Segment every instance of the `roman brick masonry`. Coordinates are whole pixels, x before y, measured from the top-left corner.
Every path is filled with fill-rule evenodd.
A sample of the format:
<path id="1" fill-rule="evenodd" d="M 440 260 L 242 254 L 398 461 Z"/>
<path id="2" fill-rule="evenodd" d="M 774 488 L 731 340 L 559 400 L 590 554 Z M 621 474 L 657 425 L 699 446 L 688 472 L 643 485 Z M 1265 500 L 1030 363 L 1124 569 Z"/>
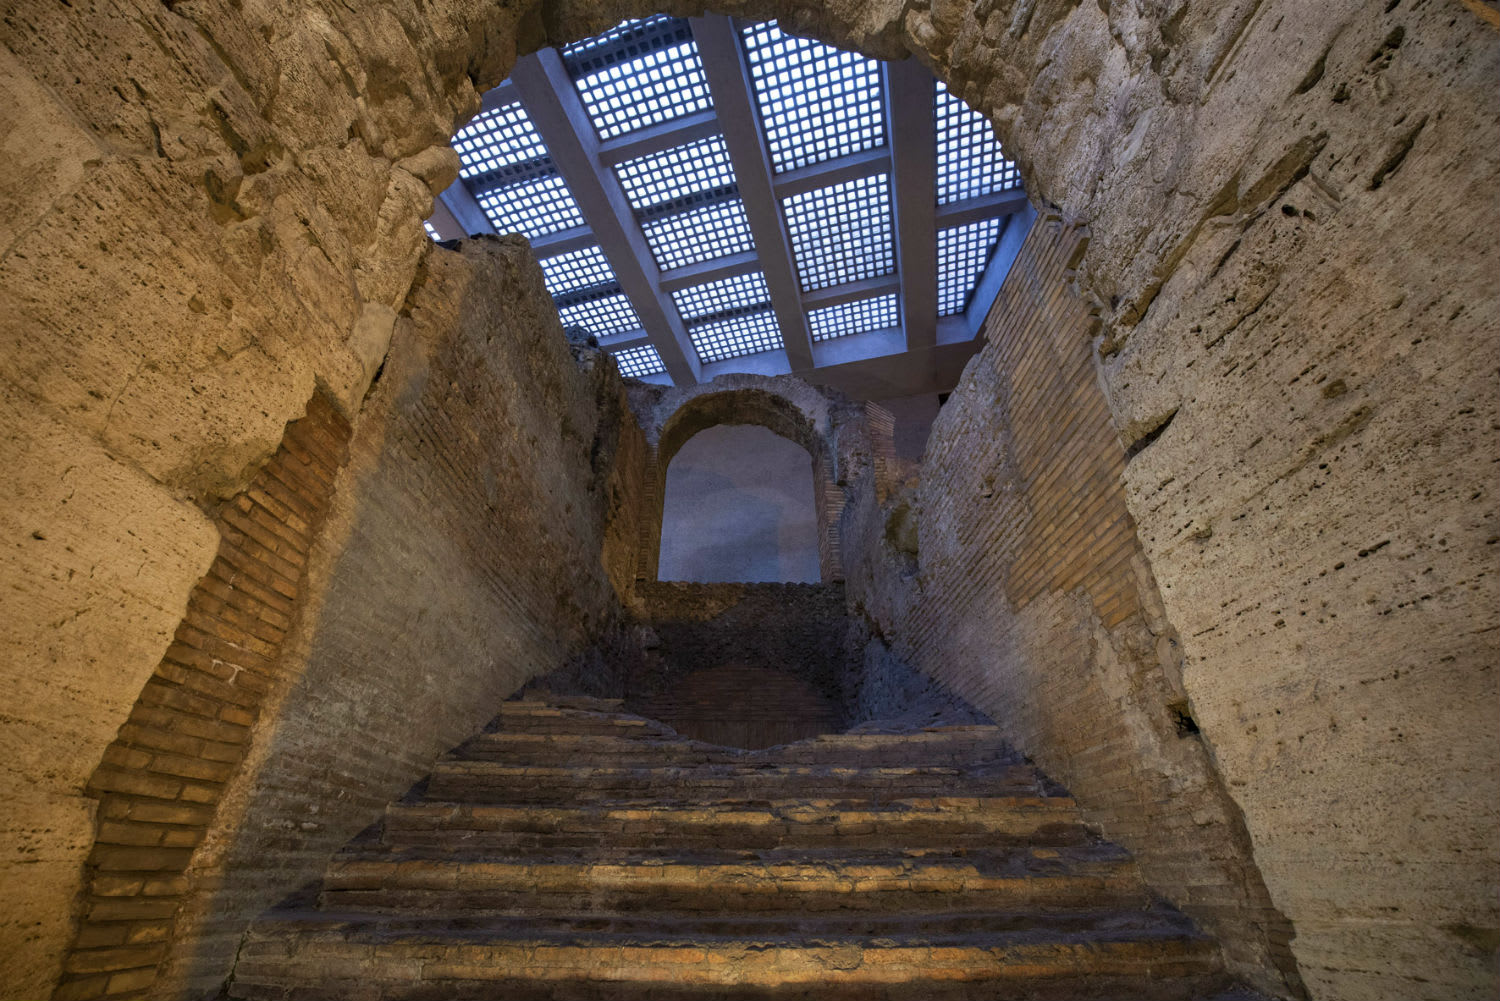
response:
<path id="1" fill-rule="evenodd" d="M 0 997 L 138 998 L 494 995 L 501 963 L 517 996 L 675 995 L 827 996 L 1209 996 L 1232 982 L 1281 998 L 1375 1001 L 1490 999 L 1500 992 L 1500 504 L 1499 326 L 1500 12 L 1487 0 L 1064 2 L 1060 0 L 725 0 L 714 12 L 767 19 L 883 59 L 918 58 L 994 123 L 1039 213 L 970 364 L 936 419 L 920 466 L 896 457 L 893 413 L 783 376 L 740 375 L 672 390 L 623 381 L 606 355 L 565 337 L 530 249 L 517 237 L 432 245 L 420 225 L 457 168 L 447 141 L 521 54 L 661 10 L 691 16 L 701 4 L 629 1 L 15 1 L 0 11 L 0 513 L 7 541 L 0 557 L 0 887 Z M 815 468 L 822 585 L 688 588 L 656 581 L 663 484 L 673 453 L 694 431 L 716 423 L 759 423 L 805 447 Z M 736 747 L 699 743 L 630 710 L 649 710 Z M 742 718 L 713 710 L 760 687 L 773 697 Z"/>

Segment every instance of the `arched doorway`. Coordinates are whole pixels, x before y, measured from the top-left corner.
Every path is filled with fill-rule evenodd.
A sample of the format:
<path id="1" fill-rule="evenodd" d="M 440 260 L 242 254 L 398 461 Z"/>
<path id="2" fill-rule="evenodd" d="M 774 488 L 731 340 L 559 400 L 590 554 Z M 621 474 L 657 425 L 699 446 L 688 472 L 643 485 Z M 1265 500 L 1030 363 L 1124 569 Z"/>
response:
<path id="1" fill-rule="evenodd" d="M 820 580 L 813 467 L 807 449 L 761 426 L 720 426 L 705 429 L 688 440 L 671 461 L 665 479 L 659 579 L 680 581 L 809 582 Z"/>

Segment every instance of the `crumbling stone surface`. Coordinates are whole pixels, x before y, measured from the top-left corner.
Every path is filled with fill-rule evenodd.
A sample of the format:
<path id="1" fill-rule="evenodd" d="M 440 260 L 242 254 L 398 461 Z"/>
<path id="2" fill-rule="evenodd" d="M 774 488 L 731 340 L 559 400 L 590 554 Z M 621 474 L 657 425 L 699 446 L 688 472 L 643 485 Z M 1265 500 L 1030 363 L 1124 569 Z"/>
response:
<path id="1" fill-rule="evenodd" d="M 1298 929 L 1292 948 L 1316 997 L 1368 998 L 1493 996 L 1495 782 L 1496 514 L 1493 457 L 1500 449 L 1494 352 L 1497 228 L 1492 206 L 1500 146 L 1493 81 L 1500 66 L 1500 18 L 1488 2 L 1232 0 L 1203 4 L 836 1 L 828 4 L 723 3 L 720 12 L 772 17 L 882 57 L 914 52 L 995 121 L 1033 196 L 1091 227 L 1077 285 L 1100 315 L 1101 380 L 1125 446 L 1144 445 L 1126 471 L 1128 505 L 1180 641 L 1193 713 L 1253 837 L 1272 898 Z M 42 535 L 85 539 L 57 573 L 40 547 L 17 546 L 3 569 L 6 594 L 47 581 L 45 599 L 6 619 L 6 642 L 28 652 L 7 677 L 41 679 L 42 700 L 19 714 L 38 741 L 63 744 L 76 717 L 100 748 L 134 701 L 212 547 L 211 531 L 184 503 L 232 496 L 249 481 L 318 385 L 354 416 L 426 247 L 418 221 L 453 168 L 439 148 L 522 50 L 577 38 L 656 4 L 289 3 L 136 5 L 101 2 L 11 5 L 0 20 L 8 130 L 0 202 L 8 211 L 0 254 L 0 369 L 8 444 L 49 427 L 78 454 L 89 504 L 46 504 Z M 34 829 L 79 830 L 72 772 L 42 773 Z M 4 488 L 7 513 L 55 490 L 57 465 L 15 462 Z M 15 919 L 41 937 L 5 956 L 59 955 L 54 916 Z M 46 960 L 16 959 L 21 994 L 46 993 Z M 134 537 L 107 529 L 105 513 L 122 505 L 145 519 Z M 114 651 L 75 688 L 79 651 Z"/>
<path id="2" fill-rule="evenodd" d="M 231 786 L 209 840 L 193 860 L 194 896 L 183 915 L 161 996 L 202 994 L 222 981 L 250 918 L 316 874 L 327 855 L 378 816 L 379 805 L 421 777 L 433 755 L 484 723 L 497 703 L 532 676 L 563 661 L 620 620 L 622 609 L 601 559 L 620 429 L 630 422 L 617 369 L 594 351 L 575 364 L 523 241 L 484 239 L 433 254 L 408 304 L 385 367 L 363 411 L 320 543 L 309 563 L 309 600 L 283 659 L 284 685 L 256 736 L 248 765 Z"/>

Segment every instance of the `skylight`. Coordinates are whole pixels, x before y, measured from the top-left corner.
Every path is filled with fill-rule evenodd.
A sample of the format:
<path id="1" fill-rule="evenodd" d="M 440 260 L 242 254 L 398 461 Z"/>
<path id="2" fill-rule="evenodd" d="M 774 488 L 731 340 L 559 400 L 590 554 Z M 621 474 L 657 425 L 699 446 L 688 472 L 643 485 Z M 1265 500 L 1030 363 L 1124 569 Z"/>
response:
<path id="1" fill-rule="evenodd" d="M 541 259 L 540 263 L 548 291 L 555 298 L 587 289 L 594 289 L 603 286 L 619 287 L 614 273 L 602 251 L 596 245 Z"/>
<path id="2" fill-rule="evenodd" d="M 462 174 L 427 227 L 433 239 L 459 225 L 473 232 L 516 232 L 532 240 L 561 323 L 586 330 L 617 355 L 626 374 L 683 373 L 698 366 L 769 352 L 783 354 L 753 363 L 761 371 L 804 371 L 824 364 L 857 365 L 899 348 L 912 303 L 929 302 L 935 277 L 945 345 L 973 336 L 989 304 L 972 302 L 1010 213 L 1025 211 L 1017 168 L 1003 156 L 988 122 L 913 65 L 889 75 L 884 64 L 761 24 L 710 13 L 690 20 L 664 15 L 626 21 L 593 39 L 521 57 L 514 79 L 486 95 L 482 112 L 454 137 Z M 902 265 L 930 255 L 900 243 L 913 238 L 936 242 L 937 274 L 903 274 Z M 842 368 L 837 379 L 884 379 L 861 369 Z M 937 232 L 918 233 L 914 222 L 935 215 Z M 838 338 L 854 338 L 830 353 L 813 347 Z M 893 133 L 892 118 L 912 124 Z"/>
<path id="3" fill-rule="evenodd" d="M 935 81 L 935 120 L 937 139 L 937 204 L 942 205 L 988 194 L 1019 188 L 1021 183 L 1019 171 L 1015 164 L 1005 158 L 988 120 L 949 92 L 941 81 Z"/>
<path id="4" fill-rule="evenodd" d="M 892 273 L 895 263 L 893 246 L 888 175 L 866 177 L 791 196 L 782 202 L 803 291 L 811 291 Z"/>
<path id="5" fill-rule="evenodd" d="M 754 245 L 741 200 L 735 198 L 729 201 L 711 202 L 689 210 L 659 218 L 641 221 L 641 228 L 661 270 L 665 271 L 752 250 Z"/>
<path id="6" fill-rule="evenodd" d="M 639 378 L 665 372 L 665 367 L 657 350 L 649 345 L 618 349 L 611 352 L 623 376 Z"/>
<path id="7" fill-rule="evenodd" d="M 719 280 L 691 287 L 673 293 L 674 301 L 684 321 L 695 321 L 765 308 L 770 299 L 763 273 L 756 272 Z"/>
<path id="8" fill-rule="evenodd" d="M 823 341 L 838 337 L 898 327 L 900 323 L 896 294 L 892 293 L 809 311 L 808 320 L 813 341 Z"/>
<path id="9" fill-rule="evenodd" d="M 550 157 L 544 144 L 522 106 L 514 102 L 481 114 L 458 131 L 451 144 L 461 160 L 460 175 L 466 179 L 493 173 L 502 173 L 517 166 L 539 161 L 550 163 Z"/>
<path id="10" fill-rule="evenodd" d="M 744 27 L 742 35 L 771 160 L 775 171 L 779 173 L 886 145 L 880 64 L 866 57 L 783 33 L 773 21 Z"/>
<path id="11" fill-rule="evenodd" d="M 590 297 L 556 300 L 560 320 L 565 327 L 576 326 L 584 328 L 597 337 L 603 338 L 611 335 L 633 332 L 641 329 L 641 323 L 634 309 L 625 295 L 619 292 Z"/>
<path id="12" fill-rule="evenodd" d="M 756 354 L 781 348 L 783 341 L 773 312 L 766 310 L 721 320 L 691 326 L 688 332 L 701 361 L 707 363 Z"/>
<path id="13" fill-rule="evenodd" d="M 610 139 L 635 130 L 711 109 L 712 105 L 698 52 L 687 20 L 660 15 L 640 20 L 626 21 L 602 35 L 565 47 L 563 59 L 601 139 Z"/>
<path id="14" fill-rule="evenodd" d="M 1003 225 L 1003 219 L 986 219 L 975 223 L 940 230 L 938 234 L 937 251 L 939 290 L 939 316 L 945 316 L 963 312 L 996 244 Z"/>
<path id="15" fill-rule="evenodd" d="M 551 172 L 538 177 L 479 192 L 476 199 L 498 233 L 519 233 L 533 239 L 585 225 L 584 218 L 562 178 L 555 173 Z"/>

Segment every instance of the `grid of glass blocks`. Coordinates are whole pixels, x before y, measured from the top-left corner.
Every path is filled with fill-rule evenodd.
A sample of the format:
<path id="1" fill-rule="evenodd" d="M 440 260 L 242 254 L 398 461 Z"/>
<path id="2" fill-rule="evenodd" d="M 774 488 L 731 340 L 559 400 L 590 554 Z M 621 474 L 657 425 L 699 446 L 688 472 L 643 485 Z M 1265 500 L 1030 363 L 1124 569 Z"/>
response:
<path id="1" fill-rule="evenodd" d="M 880 64 L 863 56 L 783 33 L 774 21 L 743 27 L 742 34 L 756 98 L 775 172 L 780 173 L 886 144 Z"/>
<path id="2" fill-rule="evenodd" d="M 682 318 L 690 322 L 712 317 L 722 317 L 766 308 L 769 301 L 769 294 L 763 273 L 755 272 L 713 281 L 674 292 L 673 299 Z"/>
<path id="3" fill-rule="evenodd" d="M 481 192 L 475 197 L 498 233 L 519 233 L 533 239 L 585 225 L 584 219 L 563 179 L 554 172 L 545 175 Z"/>
<path id="4" fill-rule="evenodd" d="M 737 190 L 735 171 L 721 136 L 711 136 L 701 140 L 622 163 L 614 169 L 631 204 L 637 211 L 645 213 L 669 211 L 673 207 L 683 207 L 687 199 L 708 194 L 730 194 Z"/>
<path id="5" fill-rule="evenodd" d="M 993 251 L 1003 224 L 1003 219 L 993 218 L 957 227 L 939 230 L 937 245 L 939 316 L 947 316 L 962 312 L 967 305 L 979 278 L 983 272 Z"/>
<path id="6" fill-rule="evenodd" d="M 607 259 L 598 246 L 591 246 L 544 258 L 539 261 L 549 294 L 556 299 L 581 290 L 618 285 L 617 280 Z"/>
<path id="7" fill-rule="evenodd" d="M 564 61 L 601 139 L 606 140 L 641 128 L 710 109 L 712 105 L 702 64 L 687 21 L 661 15 L 641 20 L 626 21 L 602 35 L 564 48 Z"/>
<path id="8" fill-rule="evenodd" d="M 450 144 L 461 160 L 460 175 L 465 178 L 513 169 L 520 165 L 549 159 L 549 154 L 521 104 L 512 103 L 479 115 L 458 131 Z"/>
<path id="9" fill-rule="evenodd" d="M 812 339 L 817 342 L 844 336 L 897 327 L 900 323 L 896 295 L 892 293 L 809 311 L 808 318 Z"/>
<path id="10" fill-rule="evenodd" d="M 935 92 L 935 117 L 937 144 L 937 169 L 936 174 L 937 204 L 944 205 L 970 198 L 1018 188 L 1022 184 L 1017 166 L 1005 158 L 988 120 L 949 92 L 942 81 L 937 81 Z"/>
<path id="11" fill-rule="evenodd" d="M 430 239 L 435 242 L 440 240 L 440 235 L 430 222 L 424 221 L 423 225 Z"/>
<path id="12" fill-rule="evenodd" d="M 803 291 L 810 291 L 891 273 L 895 266 L 888 176 L 882 173 L 794 195 L 783 200 L 783 209 Z"/>
<path id="13" fill-rule="evenodd" d="M 664 372 L 665 367 L 656 348 L 649 345 L 621 349 L 611 352 L 623 376 L 638 378 Z"/>
<path id="14" fill-rule="evenodd" d="M 618 291 L 574 300 L 563 300 L 558 303 L 559 318 L 564 327 L 578 326 L 583 328 L 596 337 L 602 337 L 639 330 L 643 326 L 635 310 L 626 296 Z"/>
<path id="15" fill-rule="evenodd" d="M 689 326 L 688 332 L 701 362 L 705 364 L 780 349 L 783 344 L 777 321 L 770 310 L 757 312 Z"/>
<path id="16" fill-rule="evenodd" d="M 741 200 L 737 196 L 731 200 L 712 202 L 681 212 L 642 222 L 642 230 L 660 269 L 665 271 L 752 250 L 754 243 Z"/>

